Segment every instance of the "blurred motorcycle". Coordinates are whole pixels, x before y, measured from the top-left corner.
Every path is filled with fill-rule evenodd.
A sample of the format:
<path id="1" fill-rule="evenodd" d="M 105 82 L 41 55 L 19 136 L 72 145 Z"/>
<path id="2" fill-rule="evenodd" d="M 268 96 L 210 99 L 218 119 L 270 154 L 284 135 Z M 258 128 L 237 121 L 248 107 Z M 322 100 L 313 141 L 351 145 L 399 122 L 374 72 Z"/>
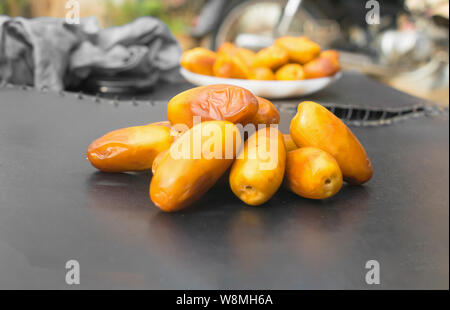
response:
<path id="1" fill-rule="evenodd" d="M 436 88 L 448 85 L 449 77 L 448 50 L 449 42 L 448 23 L 448 0 L 439 1 L 393 0 L 373 1 L 309 0 L 208 0 L 204 5 L 191 32 L 192 36 L 200 40 L 210 38 L 210 48 L 214 50 L 224 42 L 232 42 L 239 46 L 255 50 L 271 45 L 276 37 L 287 35 L 305 35 L 327 48 L 338 49 L 341 53 L 341 62 L 344 68 L 356 69 L 379 78 L 392 81 L 396 79 L 408 83 L 417 83 L 426 88 Z M 374 23 L 370 22 L 370 17 L 379 12 L 379 19 Z M 442 14 L 437 8 L 447 7 Z"/>

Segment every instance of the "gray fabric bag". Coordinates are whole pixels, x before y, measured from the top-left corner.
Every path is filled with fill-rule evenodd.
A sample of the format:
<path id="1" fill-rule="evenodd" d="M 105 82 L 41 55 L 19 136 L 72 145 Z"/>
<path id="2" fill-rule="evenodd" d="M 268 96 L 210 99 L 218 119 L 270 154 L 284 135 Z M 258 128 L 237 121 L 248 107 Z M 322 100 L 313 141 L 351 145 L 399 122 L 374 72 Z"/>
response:
<path id="1" fill-rule="evenodd" d="M 75 87 L 88 77 L 94 74 L 105 76 L 138 75 L 156 83 L 158 80 L 173 81 L 180 79 L 179 70 L 179 62 L 182 51 L 177 41 L 163 22 L 156 18 L 150 17 L 143 17 L 123 26 L 101 29 L 95 18 L 82 19 L 79 25 L 67 24 L 64 19 L 52 18 L 43 18 L 27 19 L 20 17 L 12 18 L 5 16 L 0 16 L 0 82 L 7 83 L 33 85 L 39 89 L 45 88 L 56 91 L 71 87 Z"/>

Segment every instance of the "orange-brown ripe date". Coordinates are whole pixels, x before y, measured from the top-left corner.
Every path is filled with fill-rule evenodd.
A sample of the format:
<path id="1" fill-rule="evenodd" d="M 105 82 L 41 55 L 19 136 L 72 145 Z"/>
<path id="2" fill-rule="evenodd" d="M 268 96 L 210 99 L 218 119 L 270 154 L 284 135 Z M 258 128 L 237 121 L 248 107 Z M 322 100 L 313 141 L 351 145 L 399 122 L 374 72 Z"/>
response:
<path id="1" fill-rule="evenodd" d="M 239 131 L 235 125 L 227 121 L 207 121 L 196 125 L 175 141 L 165 155 L 160 158 L 151 181 L 149 192 L 151 200 L 163 211 L 172 212 L 180 210 L 190 205 L 196 201 L 212 187 L 231 165 L 240 147 L 241 139 Z"/>
<path id="2" fill-rule="evenodd" d="M 335 50 L 326 50 L 322 52 L 321 52 L 319 56 L 319 57 L 324 58 L 326 58 L 332 61 L 335 66 L 340 69 L 339 52 Z"/>
<path id="3" fill-rule="evenodd" d="M 252 69 L 251 70 L 250 79 L 255 80 L 275 80 L 275 76 L 273 72 L 270 68 L 264 67 L 257 67 Z"/>
<path id="4" fill-rule="evenodd" d="M 254 206 L 263 204 L 271 198 L 276 192 L 282 183 L 286 164 L 286 150 L 281 132 L 275 128 L 267 127 L 258 130 L 248 138 L 244 145 L 244 147 L 232 166 L 229 179 L 231 189 L 236 196 L 247 204 Z"/>
<path id="5" fill-rule="evenodd" d="M 181 60 L 181 65 L 186 69 L 192 72 L 205 75 L 213 75 L 213 66 L 217 59 L 217 54 L 207 49 L 198 47 L 200 48 L 195 48 L 187 51 L 183 53 Z"/>
<path id="6" fill-rule="evenodd" d="M 224 42 L 219 48 L 217 53 L 218 57 L 213 67 L 213 75 L 219 77 L 227 78 L 246 79 L 250 78 L 252 72 L 251 67 L 255 57 L 255 53 L 253 51 L 243 48 L 239 48 L 228 42 Z"/>
<path id="7" fill-rule="evenodd" d="M 173 132 L 167 121 L 163 123 L 157 123 L 144 126 L 137 126 L 120 129 L 110 132 L 91 143 L 87 150 L 87 158 L 93 166 L 102 171 L 107 172 L 115 172 L 138 171 L 148 170 L 152 168 L 154 158 L 161 152 L 169 148 L 174 139 Z"/>
<path id="8" fill-rule="evenodd" d="M 288 62 L 289 58 L 288 54 L 285 50 L 280 48 L 276 46 L 270 46 L 259 51 L 256 55 L 253 63 L 253 67 L 266 67 L 272 69 L 276 69 L 282 66 Z"/>
<path id="9" fill-rule="evenodd" d="M 321 56 L 311 61 L 304 65 L 303 70 L 304 68 L 305 77 L 308 79 L 325 77 L 334 75 L 340 70 L 340 66 L 338 61 L 330 56 Z"/>
<path id="10" fill-rule="evenodd" d="M 231 53 L 237 48 L 233 43 L 229 42 L 225 42 L 221 44 L 217 50 L 217 53 L 220 54 L 229 54 Z"/>
<path id="11" fill-rule="evenodd" d="M 354 184 L 361 184 L 366 182 L 371 179 L 373 172 L 372 164 L 364 148 L 359 141 L 347 126 L 337 117 L 323 106 L 311 101 L 305 101 L 298 105 L 296 116 L 292 120 L 290 126 L 290 134 L 296 145 L 300 147 L 315 147 L 327 152 L 336 159 L 340 167 L 345 180 Z"/>
<path id="12" fill-rule="evenodd" d="M 260 97 L 257 96 L 259 106 L 258 111 L 255 116 L 251 122 L 252 123 L 256 125 L 263 124 L 269 125 L 272 124 L 279 124 L 280 120 L 280 116 L 278 111 L 272 102 L 264 98 Z"/>
<path id="13" fill-rule="evenodd" d="M 318 56 L 321 50 L 320 46 L 316 43 L 312 41 L 305 37 L 295 37 L 288 36 L 279 38 L 275 41 L 275 45 L 283 49 L 288 53 L 290 61 L 295 62 L 300 64 L 304 64 L 312 60 Z"/>
<path id="14" fill-rule="evenodd" d="M 305 73 L 302 66 L 298 64 L 286 64 L 276 71 L 275 76 L 277 80 L 288 80 L 286 81 L 293 80 L 301 80 L 305 79 Z"/>
<path id="15" fill-rule="evenodd" d="M 169 149 L 168 149 L 159 153 L 154 159 L 152 165 L 152 172 L 153 176 L 155 174 L 157 169 L 159 165 L 163 160 L 166 156 L 169 156 Z"/>
<path id="16" fill-rule="evenodd" d="M 252 51 L 248 49 L 244 48 L 236 48 L 236 50 L 234 52 L 235 55 L 241 58 L 248 67 L 251 67 L 254 61 L 256 55 L 257 54 Z"/>
<path id="17" fill-rule="evenodd" d="M 168 104 L 168 119 L 173 125 L 178 124 L 186 124 L 189 128 L 193 126 L 194 116 L 200 117 L 201 121 L 218 120 L 226 120 L 236 124 L 239 123 L 245 125 L 252 121 L 258 111 L 258 99 L 249 91 L 243 88 L 235 86 L 219 84 L 194 88 L 181 93 L 171 99 Z"/>
<path id="18" fill-rule="evenodd" d="M 235 54 L 227 54 L 221 53 L 214 64 L 213 69 L 213 75 L 219 77 L 225 78 L 244 79 L 248 79 L 251 73 L 250 69 L 242 58 Z"/>
<path id="19" fill-rule="evenodd" d="M 305 198 L 314 199 L 326 199 L 336 194 L 341 189 L 343 180 L 342 173 L 337 162 L 332 156 L 318 148 L 309 147 L 305 147 L 288 152 L 287 157 L 286 172 L 285 177 L 287 187 L 295 193 Z"/>

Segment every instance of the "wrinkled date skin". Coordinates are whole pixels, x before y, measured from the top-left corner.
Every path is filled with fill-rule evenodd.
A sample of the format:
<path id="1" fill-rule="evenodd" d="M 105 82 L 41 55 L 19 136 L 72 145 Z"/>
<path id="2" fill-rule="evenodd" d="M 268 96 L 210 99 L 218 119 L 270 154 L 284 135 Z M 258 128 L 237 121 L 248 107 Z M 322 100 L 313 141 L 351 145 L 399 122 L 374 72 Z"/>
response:
<path id="1" fill-rule="evenodd" d="M 185 208 L 197 200 L 209 190 L 227 170 L 232 163 L 240 147 L 241 139 L 239 131 L 235 125 L 227 121 L 210 121 L 198 124 L 189 130 L 174 142 L 166 155 L 163 155 L 155 169 L 155 173 L 151 181 L 149 192 L 151 199 L 155 205 L 165 212 L 174 212 Z M 198 139 L 201 136 L 201 150 L 198 157 L 194 157 L 194 139 Z M 174 157 L 173 155 L 177 150 L 181 150 L 187 144 L 188 156 L 180 157 Z M 213 156 L 209 157 L 205 156 L 204 150 L 212 151 Z M 225 156 L 226 152 L 230 152 L 229 156 Z M 224 137 L 232 137 L 228 140 Z M 210 129 L 215 129 L 214 133 Z M 212 149 L 210 145 L 215 145 Z"/>
<path id="2" fill-rule="evenodd" d="M 105 172 L 114 172 L 141 171 L 151 169 L 154 158 L 161 152 L 169 148 L 174 139 L 172 130 L 168 122 L 162 122 L 142 126 L 138 126 L 120 129 L 108 133 L 90 144 L 87 150 L 87 157 L 91 164 L 98 169 Z"/>
<path id="3" fill-rule="evenodd" d="M 321 49 L 319 45 L 305 37 L 295 37 L 287 36 L 279 38 L 275 41 L 275 45 L 283 49 L 288 53 L 290 61 L 295 63 L 304 64 L 312 60 L 317 57 L 320 53 Z"/>
<path id="4" fill-rule="evenodd" d="M 286 157 L 286 151 L 283 139 L 283 136 L 279 130 L 274 128 L 262 128 L 248 138 L 241 153 L 233 164 L 231 171 L 229 180 L 232 191 L 236 196 L 248 205 L 256 206 L 264 203 L 270 199 L 276 192 L 282 183 L 285 171 Z M 258 152 L 261 145 L 266 146 L 264 154 Z"/>
<path id="5" fill-rule="evenodd" d="M 362 184 L 371 179 L 373 172 L 372 164 L 364 148 L 348 127 L 337 117 L 323 106 L 311 101 L 306 101 L 299 104 L 296 115 L 292 120 L 290 126 L 290 135 L 298 147 L 315 147 L 326 151 L 336 159 L 340 167 L 346 181 L 353 184 Z"/>
<path id="6" fill-rule="evenodd" d="M 204 48 L 194 48 L 183 53 L 181 60 L 181 65 L 186 69 L 192 72 L 205 75 L 213 75 L 213 66 L 217 59 L 217 54 L 211 51 Z"/>
<path id="7" fill-rule="evenodd" d="M 306 147 L 291 151 L 287 155 L 286 173 L 285 177 L 287 187 L 301 197 L 312 199 L 326 199 L 338 193 L 342 186 L 343 178 L 342 173 L 336 160 L 329 154 L 317 148 L 310 147 Z"/>
<path id="8" fill-rule="evenodd" d="M 273 103 L 266 99 L 257 96 L 259 106 L 257 114 L 256 114 L 251 123 L 256 124 L 254 125 L 264 124 L 268 125 L 273 124 L 279 124 L 280 120 L 280 116 L 278 111 L 276 108 L 273 104 Z"/>
<path id="9" fill-rule="evenodd" d="M 201 117 L 201 121 L 220 120 L 226 120 L 236 124 L 239 123 L 245 125 L 253 120 L 258 110 L 258 100 L 251 92 L 243 88 L 235 86 L 219 84 L 194 88 L 181 93 L 171 99 L 168 104 L 168 119 L 173 125 L 178 124 L 186 124 L 190 129 L 193 125 L 193 117 L 197 116 Z"/>

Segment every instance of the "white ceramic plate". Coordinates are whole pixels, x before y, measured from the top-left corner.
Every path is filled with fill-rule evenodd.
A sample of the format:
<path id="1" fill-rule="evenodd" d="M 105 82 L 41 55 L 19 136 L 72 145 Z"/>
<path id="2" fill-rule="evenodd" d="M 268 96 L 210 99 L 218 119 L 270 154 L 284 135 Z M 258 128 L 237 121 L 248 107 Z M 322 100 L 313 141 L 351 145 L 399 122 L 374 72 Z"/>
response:
<path id="1" fill-rule="evenodd" d="M 309 95 L 323 89 L 338 80 L 342 76 L 342 72 L 338 72 L 334 76 L 321 78 L 295 81 L 264 81 L 256 80 L 234 79 L 222 78 L 194 73 L 183 68 L 181 68 L 181 73 L 186 80 L 196 85 L 201 86 L 216 84 L 229 84 L 239 86 L 250 90 L 255 95 L 270 99 L 276 99 L 294 97 Z"/>

